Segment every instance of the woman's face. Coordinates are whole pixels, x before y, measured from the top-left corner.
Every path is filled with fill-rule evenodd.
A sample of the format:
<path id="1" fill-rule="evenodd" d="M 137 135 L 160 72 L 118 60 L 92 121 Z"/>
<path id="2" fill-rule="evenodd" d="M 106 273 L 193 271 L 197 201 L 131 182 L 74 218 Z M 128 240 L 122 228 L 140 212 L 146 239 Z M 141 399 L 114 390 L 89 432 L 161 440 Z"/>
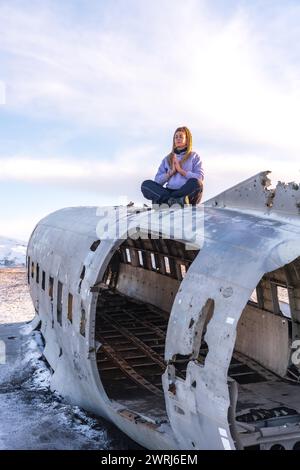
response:
<path id="1" fill-rule="evenodd" d="M 186 133 L 183 131 L 177 131 L 175 134 L 174 139 L 175 147 L 180 148 L 178 149 L 186 147 L 187 142 Z"/>

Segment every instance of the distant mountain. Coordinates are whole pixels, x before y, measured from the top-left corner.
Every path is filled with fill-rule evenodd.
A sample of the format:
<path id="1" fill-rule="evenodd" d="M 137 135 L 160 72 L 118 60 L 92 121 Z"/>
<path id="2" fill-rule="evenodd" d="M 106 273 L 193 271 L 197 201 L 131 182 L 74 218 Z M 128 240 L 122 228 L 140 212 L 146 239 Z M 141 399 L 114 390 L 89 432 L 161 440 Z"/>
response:
<path id="1" fill-rule="evenodd" d="M 0 236 L 0 268 L 3 267 L 26 266 L 26 250 L 27 246 L 25 242 L 20 241 Z"/>

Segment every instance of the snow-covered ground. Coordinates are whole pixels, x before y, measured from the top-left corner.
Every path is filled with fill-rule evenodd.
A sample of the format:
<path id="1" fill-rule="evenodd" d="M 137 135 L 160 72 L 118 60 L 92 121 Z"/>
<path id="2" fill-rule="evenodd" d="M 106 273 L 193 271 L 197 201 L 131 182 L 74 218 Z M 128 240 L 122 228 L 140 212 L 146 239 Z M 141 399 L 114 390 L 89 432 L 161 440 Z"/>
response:
<path id="1" fill-rule="evenodd" d="M 112 425 L 98 417 L 90 415 L 78 407 L 68 404 L 59 396 L 51 392 L 49 388 L 51 373 L 42 357 L 43 342 L 39 332 L 32 332 L 30 325 L 24 322 L 33 318 L 34 313 L 26 283 L 26 270 L 21 268 L 0 269 L 0 347 L 0 413 L 0 450 L 7 449 L 74 449 L 122 450 L 139 448 L 136 444 Z M 3 365 L 3 343 L 6 350 L 6 363 Z"/>
<path id="2" fill-rule="evenodd" d="M 29 321 L 34 318 L 34 308 L 32 303 L 27 285 L 26 272 L 25 268 L 11 268 L 1 269 L 0 267 L 0 325 L 6 323 L 11 323 Z"/>
<path id="3" fill-rule="evenodd" d="M 25 266 L 26 262 L 26 250 L 27 246 L 25 242 L 20 241 L 7 238 L 0 236 L 0 267 L 23 266 Z"/>

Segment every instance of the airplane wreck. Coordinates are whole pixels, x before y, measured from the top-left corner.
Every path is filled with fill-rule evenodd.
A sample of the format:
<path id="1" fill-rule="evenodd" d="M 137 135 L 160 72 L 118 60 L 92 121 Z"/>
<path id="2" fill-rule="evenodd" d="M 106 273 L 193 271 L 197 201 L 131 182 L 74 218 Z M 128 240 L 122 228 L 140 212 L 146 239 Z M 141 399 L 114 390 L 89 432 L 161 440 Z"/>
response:
<path id="1" fill-rule="evenodd" d="M 203 230 L 191 241 L 188 235 L 164 237 L 162 220 L 165 212 L 147 208 L 129 207 L 125 215 L 139 230 L 139 234 L 146 232 L 149 215 L 153 214 L 153 223 L 147 237 L 125 236 L 120 229 L 117 237 L 104 237 L 105 225 L 100 227 L 96 207 L 79 207 L 62 209 L 42 219 L 32 232 L 27 253 L 27 272 L 29 286 L 36 313 L 32 328 L 39 328 L 45 341 L 44 355 L 53 371 L 50 387 L 72 402 L 112 422 L 135 441 L 149 449 L 300 449 L 300 188 L 294 183 L 279 183 L 275 189 L 269 189 L 268 172 L 262 172 L 214 197 L 193 210 L 203 214 Z M 180 219 L 185 209 L 172 211 L 174 220 Z M 124 215 L 112 219 L 116 225 L 124 221 Z M 116 206 L 109 213 L 118 213 Z"/>

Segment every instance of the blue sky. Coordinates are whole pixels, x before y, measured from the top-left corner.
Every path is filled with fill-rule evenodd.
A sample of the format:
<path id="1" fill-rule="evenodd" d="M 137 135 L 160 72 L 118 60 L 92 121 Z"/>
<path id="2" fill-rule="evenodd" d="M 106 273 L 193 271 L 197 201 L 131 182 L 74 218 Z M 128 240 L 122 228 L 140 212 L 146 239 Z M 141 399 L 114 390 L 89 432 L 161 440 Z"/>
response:
<path id="1" fill-rule="evenodd" d="M 115 204 L 124 199 L 145 202 L 140 193 L 140 182 L 147 178 L 153 178 L 160 161 L 170 150 L 173 130 L 180 125 L 187 125 L 192 131 L 195 149 L 202 155 L 205 171 L 205 199 L 260 171 L 273 170 L 272 180 L 299 181 L 300 63 L 300 1 L 293 1 L 167 0 L 74 0 L 70 1 L 44 0 L 22 1 L 0 0 L 0 234 L 26 240 L 37 221 L 51 211 L 67 206 Z"/>

